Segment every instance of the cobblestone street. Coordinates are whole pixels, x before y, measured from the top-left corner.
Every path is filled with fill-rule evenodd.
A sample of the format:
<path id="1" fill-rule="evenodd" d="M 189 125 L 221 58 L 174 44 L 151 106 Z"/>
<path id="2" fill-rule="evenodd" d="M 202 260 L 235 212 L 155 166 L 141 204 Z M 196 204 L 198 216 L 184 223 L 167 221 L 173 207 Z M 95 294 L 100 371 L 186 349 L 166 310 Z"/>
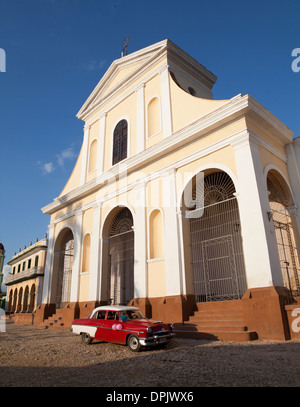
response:
<path id="1" fill-rule="evenodd" d="M 6 322 L 6 332 L 0 332 L 0 345 L 1 387 L 22 386 L 48 386 L 52 387 L 81 386 L 122 387 L 182 387 L 249 386 L 254 387 L 269 386 L 273 387 L 282 386 L 296 387 L 300 385 L 300 342 L 294 341 L 283 342 L 275 341 L 258 341 L 238 343 L 216 341 L 176 339 L 163 350 L 144 350 L 139 353 L 133 353 L 125 346 L 94 341 L 91 345 L 83 345 L 80 338 L 69 331 L 55 330 L 43 330 L 28 326 L 16 325 Z"/>

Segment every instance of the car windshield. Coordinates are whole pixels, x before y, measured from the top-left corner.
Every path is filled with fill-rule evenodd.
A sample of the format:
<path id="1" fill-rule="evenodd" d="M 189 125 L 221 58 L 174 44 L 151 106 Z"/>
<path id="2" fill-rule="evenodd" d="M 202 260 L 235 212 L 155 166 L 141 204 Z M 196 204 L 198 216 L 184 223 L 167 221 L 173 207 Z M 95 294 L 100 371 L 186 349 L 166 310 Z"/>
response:
<path id="1" fill-rule="evenodd" d="M 122 321 L 131 320 L 141 319 L 145 319 L 145 317 L 142 313 L 141 311 L 137 310 L 125 310 L 127 311 L 122 311 L 120 312 L 120 316 Z"/>

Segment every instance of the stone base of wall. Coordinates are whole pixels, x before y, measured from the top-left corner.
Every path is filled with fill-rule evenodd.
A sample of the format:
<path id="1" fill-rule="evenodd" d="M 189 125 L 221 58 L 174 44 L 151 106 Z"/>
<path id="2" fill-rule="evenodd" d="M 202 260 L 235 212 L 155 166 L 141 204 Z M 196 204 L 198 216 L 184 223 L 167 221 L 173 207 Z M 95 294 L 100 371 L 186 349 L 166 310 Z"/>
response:
<path id="1" fill-rule="evenodd" d="M 288 322 L 289 322 L 290 331 L 291 339 L 294 340 L 300 340 L 300 298 L 295 299 L 297 300 L 293 304 L 285 306 L 285 309 L 287 313 Z"/>
<path id="2" fill-rule="evenodd" d="M 282 340 L 286 340 L 290 339 L 290 332 L 287 314 L 285 310 L 285 306 L 290 303 L 290 293 L 285 287 L 276 287 L 272 286 L 270 287 L 256 288 L 247 290 L 242 299 L 243 309 L 244 321 L 250 331 L 256 331 L 259 339 Z"/>
<path id="3" fill-rule="evenodd" d="M 300 339 L 300 304 L 290 304 L 290 298 L 289 291 L 283 287 L 271 287 L 248 289 L 241 300 L 227 302 L 226 307 L 230 304 L 233 312 L 236 307 L 242 310 L 243 317 L 243 321 L 248 330 L 257 333 L 258 339 L 282 340 L 295 339 Z M 188 320 L 189 316 L 197 309 L 193 295 L 174 296 L 153 298 L 136 298 L 131 301 L 129 305 L 136 306 L 143 312 L 146 317 L 171 323 L 181 324 Z M 53 316 L 59 313 L 65 327 L 70 326 L 75 318 L 81 318 L 88 317 L 96 306 L 106 305 L 100 301 L 89 301 L 77 303 L 69 303 L 59 310 L 55 310 L 55 304 L 41 304 L 33 314 L 13 314 L 9 317 L 17 324 L 33 324 L 37 326 L 42 326 L 48 318 Z M 226 304 L 221 302 L 217 304 L 219 308 Z M 297 307 L 299 311 L 296 315 L 297 309 Z"/>

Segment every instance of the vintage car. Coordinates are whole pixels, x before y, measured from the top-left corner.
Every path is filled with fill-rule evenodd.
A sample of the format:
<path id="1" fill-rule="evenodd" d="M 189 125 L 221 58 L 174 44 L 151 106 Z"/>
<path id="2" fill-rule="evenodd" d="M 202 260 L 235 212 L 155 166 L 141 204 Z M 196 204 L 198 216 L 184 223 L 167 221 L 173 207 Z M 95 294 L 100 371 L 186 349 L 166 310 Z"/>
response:
<path id="1" fill-rule="evenodd" d="M 138 308 L 126 306 L 102 306 L 95 308 L 88 318 L 76 319 L 72 322 L 71 330 L 73 333 L 81 335 L 82 343 L 89 344 L 94 339 L 106 342 L 110 342 L 127 345 L 131 351 L 137 352 L 143 347 L 164 345 L 174 338 L 175 334 L 173 332 L 173 324 L 165 323 L 147 319 Z"/>

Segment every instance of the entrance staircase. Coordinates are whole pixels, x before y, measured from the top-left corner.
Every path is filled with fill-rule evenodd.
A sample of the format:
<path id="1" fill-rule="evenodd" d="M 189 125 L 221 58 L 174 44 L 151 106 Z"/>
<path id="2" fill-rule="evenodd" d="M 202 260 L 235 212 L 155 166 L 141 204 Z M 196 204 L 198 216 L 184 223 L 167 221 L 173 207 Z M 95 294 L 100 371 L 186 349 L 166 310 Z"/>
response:
<path id="1" fill-rule="evenodd" d="M 50 329 L 54 329 L 69 330 L 70 328 L 70 326 L 65 326 L 63 319 L 63 309 L 57 309 L 55 314 L 54 314 L 46 319 L 38 326 L 39 328 Z"/>
<path id="2" fill-rule="evenodd" d="M 243 320 L 243 314 L 240 300 L 234 300 L 230 301 L 225 301 L 201 303 L 196 303 L 196 309 L 189 319 L 182 324 L 175 324 L 175 330 L 176 336 L 181 338 L 202 339 L 208 339 L 241 342 L 254 340 L 258 338 L 257 333 L 253 331 L 249 331 Z"/>

